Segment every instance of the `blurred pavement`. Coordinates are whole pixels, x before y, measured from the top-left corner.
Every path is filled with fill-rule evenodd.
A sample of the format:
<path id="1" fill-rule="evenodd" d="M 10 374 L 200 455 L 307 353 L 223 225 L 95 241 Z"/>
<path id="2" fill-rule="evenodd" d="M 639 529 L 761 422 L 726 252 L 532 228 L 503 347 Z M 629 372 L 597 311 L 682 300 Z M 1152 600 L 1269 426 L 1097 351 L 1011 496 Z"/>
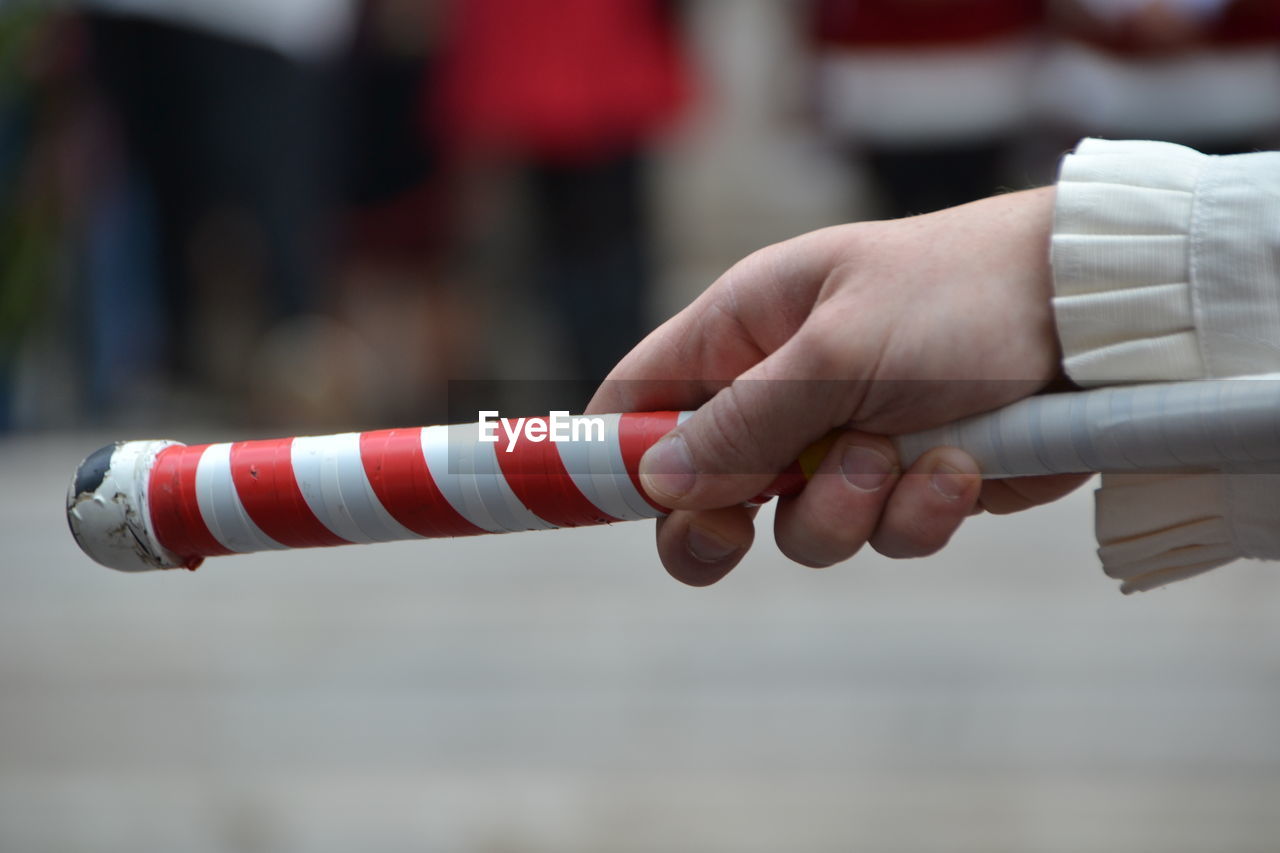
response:
<path id="1" fill-rule="evenodd" d="M 432 851 L 436 853 L 597 853 L 804 851 L 1109 851 L 1275 851 L 1280 835 L 1280 574 L 1275 567 L 1239 566 L 1146 597 L 1122 598 L 1093 562 L 1088 493 L 1017 519 L 976 518 L 938 559 L 896 565 L 870 554 L 826 573 L 790 566 L 766 540 L 732 577 L 710 590 L 685 589 L 664 576 L 652 553 L 650 525 L 224 558 L 197 571 L 127 576 L 96 567 L 79 554 L 62 519 L 63 488 L 75 465 L 104 436 L 42 436 L 0 441 L 0 567 L 0 851 L 43 851 Z"/>

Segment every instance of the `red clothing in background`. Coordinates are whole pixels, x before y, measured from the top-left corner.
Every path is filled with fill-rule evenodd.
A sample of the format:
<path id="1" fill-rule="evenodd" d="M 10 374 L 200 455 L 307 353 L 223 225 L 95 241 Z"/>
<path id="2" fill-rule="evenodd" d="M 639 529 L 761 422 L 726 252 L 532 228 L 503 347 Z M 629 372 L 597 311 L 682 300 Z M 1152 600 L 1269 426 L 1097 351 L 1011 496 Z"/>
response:
<path id="1" fill-rule="evenodd" d="M 1213 35 L 1215 41 L 1224 44 L 1238 43 L 1243 44 L 1273 42 L 1280 41 L 1280 4 L 1274 0 L 1235 0 L 1225 11 L 1215 27 Z"/>
<path id="2" fill-rule="evenodd" d="M 656 0 L 455 0 L 447 19 L 439 101 L 440 133 L 451 143 L 466 150 L 504 150 L 534 157 L 571 160 L 606 156 L 630 149 L 667 125 L 683 106 L 689 85 L 668 4 Z"/>

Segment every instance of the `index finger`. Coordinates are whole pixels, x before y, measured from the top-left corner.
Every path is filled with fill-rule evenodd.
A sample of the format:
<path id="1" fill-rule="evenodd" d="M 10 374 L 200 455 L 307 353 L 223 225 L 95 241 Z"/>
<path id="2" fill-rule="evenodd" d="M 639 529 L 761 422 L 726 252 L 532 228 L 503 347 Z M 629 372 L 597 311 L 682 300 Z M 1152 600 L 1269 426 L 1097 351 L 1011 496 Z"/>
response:
<path id="1" fill-rule="evenodd" d="M 587 407 L 586 414 L 697 408 L 739 376 L 785 344 L 804 323 L 833 264 L 833 229 L 825 229 L 759 250 L 733 266 L 692 303 L 645 338 L 612 370 Z"/>

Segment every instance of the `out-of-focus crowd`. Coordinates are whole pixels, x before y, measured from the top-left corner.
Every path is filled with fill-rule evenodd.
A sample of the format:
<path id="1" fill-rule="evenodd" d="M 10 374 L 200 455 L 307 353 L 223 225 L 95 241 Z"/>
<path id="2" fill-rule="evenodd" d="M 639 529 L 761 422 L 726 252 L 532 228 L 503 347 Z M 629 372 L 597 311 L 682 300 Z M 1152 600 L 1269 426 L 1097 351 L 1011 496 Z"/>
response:
<path id="1" fill-rule="evenodd" d="M 208 417 L 322 426 L 428 421 L 443 415 L 444 381 L 509 375 L 524 362 L 567 382 L 539 407 L 579 407 L 606 372 L 655 322 L 649 297 L 659 266 L 653 243 L 651 166 L 688 118 L 715 114 L 716 88 L 699 70 L 715 26 L 691 36 L 690 15 L 710 21 L 733 0 L 87 0 L 69 6 L 12 0 L 0 6 L 0 428 Z M 811 108 L 803 118 L 849 170 L 830 178 L 871 192 L 865 208 L 884 218 L 920 213 L 1052 179 L 1052 161 L 1082 136 L 1167 139 L 1219 154 L 1275 146 L 1280 138 L 1280 4 L 1274 0 L 781 0 L 793 25 Z M 540 308 L 549 327 L 531 343 L 502 340 L 493 321 L 516 288 Z M 559 361 L 521 358 L 519 346 L 554 349 Z"/>

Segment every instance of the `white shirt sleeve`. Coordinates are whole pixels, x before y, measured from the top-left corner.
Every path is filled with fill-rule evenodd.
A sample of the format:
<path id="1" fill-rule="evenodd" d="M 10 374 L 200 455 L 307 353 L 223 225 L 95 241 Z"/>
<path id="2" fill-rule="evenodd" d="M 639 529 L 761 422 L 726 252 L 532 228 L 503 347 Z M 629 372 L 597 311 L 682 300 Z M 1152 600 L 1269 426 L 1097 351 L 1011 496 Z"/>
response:
<path id="1" fill-rule="evenodd" d="M 1052 252 L 1055 287 L 1054 307 L 1067 373 L 1080 385 L 1095 386 L 1125 382 L 1225 378 L 1280 371 L 1280 152 L 1212 157 L 1169 143 L 1086 140 L 1064 161 L 1059 182 Z M 1226 473 L 1222 474 L 1107 476 L 1097 495 L 1097 533 L 1104 569 L 1130 592 L 1161 586 L 1245 557 L 1280 560 L 1280 478 L 1270 474 Z"/>
<path id="2" fill-rule="evenodd" d="M 1054 306 L 1068 374 L 1083 386 L 1120 382 L 1221 378 L 1280 371 L 1280 152 L 1212 157 L 1169 143 L 1087 140 L 1065 159 L 1059 180 L 1052 254 L 1056 294 Z"/>

